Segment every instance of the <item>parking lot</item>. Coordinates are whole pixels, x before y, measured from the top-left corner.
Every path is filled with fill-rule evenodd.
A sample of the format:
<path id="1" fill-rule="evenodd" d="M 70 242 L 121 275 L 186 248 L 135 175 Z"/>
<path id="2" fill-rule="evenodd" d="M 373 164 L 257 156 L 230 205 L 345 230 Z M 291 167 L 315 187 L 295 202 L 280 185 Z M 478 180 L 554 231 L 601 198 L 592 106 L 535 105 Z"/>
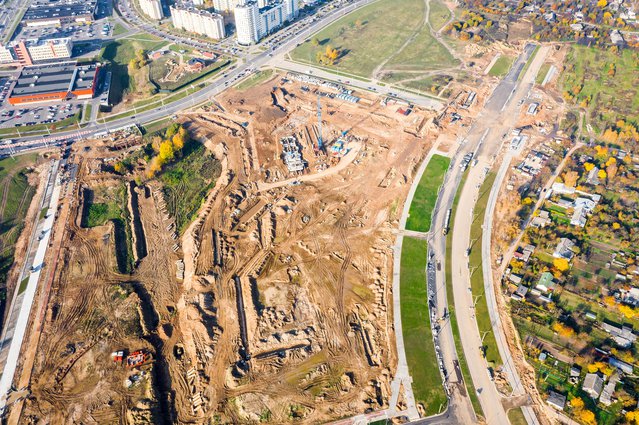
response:
<path id="1" fill-rule="evenodd" d="M 110 37 L 114 27 L 106 21 L 102 20 L 91 23 L 83 24 L 75 24 L 65 25 L 61 27 L 20 27 L 16 33 L 15 40 L 36 39 L 69 38 L 75 42 Z"/>
<path id="2" fill-rule="evenodd" d="M 61 121 L 74 115 L 82 109 L 83 105 L 81 102 L 72 103 L 65 102 L 43 106 L 19 106 L 11 107 L 3 106 L 0 115 L 0 128 L 8 128 L 28 126 L 38 124 L 50 124 Z"/>

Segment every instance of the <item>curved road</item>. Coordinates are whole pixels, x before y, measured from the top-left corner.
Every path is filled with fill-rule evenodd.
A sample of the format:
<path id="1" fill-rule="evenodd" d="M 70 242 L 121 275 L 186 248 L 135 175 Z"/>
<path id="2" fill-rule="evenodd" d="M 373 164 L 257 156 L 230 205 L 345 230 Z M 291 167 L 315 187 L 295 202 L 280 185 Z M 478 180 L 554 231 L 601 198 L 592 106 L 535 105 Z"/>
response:
<path id="1" fill-rule="evenodd" d="M 16 140 L 13 144 L 0 146 L 0 156 L 6 156 L 10 154 L 18 154 L 23 151 L 45 147 L 46 143 L 55 144 L 61 144 L 63 140 L 74 140 L 80 138 L 86 138 L 109 129 L 116 129 L 126 127 L 135 124 L 144 124 L 161 119 L 208 100 L 240 80 L 247 75 L 249 69 L 256 69 L 268 64 L 272 59 L 272 53 L 263 52 L 254 56 L 249 55 L 243 66 L 239 66 L 197 92 L 169 104 L 131 116 L 116 119 L 103 124 L 93 123 L 81 130 L 72 130 L 60 132 L 54 135 L 45 137 L 41 135 L 24 137 Z M 324 17 L 292 36 L 289 40 L 273 50 L 273 52 L 288 51 L 328 24 L 376 0 L 358 0 L 345 7 L 330 11 Z"/>

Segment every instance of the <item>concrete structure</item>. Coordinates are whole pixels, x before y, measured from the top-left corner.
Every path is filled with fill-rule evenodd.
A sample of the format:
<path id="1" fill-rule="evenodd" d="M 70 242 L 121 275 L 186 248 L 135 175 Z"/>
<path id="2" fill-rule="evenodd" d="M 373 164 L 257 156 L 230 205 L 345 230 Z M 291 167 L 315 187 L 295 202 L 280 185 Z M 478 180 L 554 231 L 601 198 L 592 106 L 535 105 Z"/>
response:
<path id="1" fill-rule="evenodd" d="M 80 99 L 91 99 L 95 93 L 96 82 L 100 67 L 100 64 L 94 64 L 79 66 L 74 62 L 63 62 L 63 63 L 24 67 L 14 86 L 8 99 L 9 103 L 13 105 L 64 100 L 73 98 Z"/>
<path id="2" fill-rule="evenodd" d="M 597 373 L 588 373 L 585 377 L 582 387 L 583 391 L 587 393 L 592 399 L 597 400 L 602 391 L 604 382 L 603 378 Z"/>
<path id="3" fill-rule="evenodd" d="M 32 65 L 36 62 L 58 59 L 67 59 L 72 56 L 73 42 L 68 38 L 62 38 L 58 39 L 43 39 L 45 40 L 35 39 L 15 42 L 5 46 L 0 46 L 0 63 L 23 65 Z"/>
<path id="4" fill-rule="evenodd" d="M 152 19 L 159 20 L 163 18 L 162 4 L 160 0 L 140 0 L 139 3 L 143 13 Z"/>
<path id="5" fill-rule="evenodd" d="M 275 31 L 287 22 L 294 20 L 298 15 L 297 0 L 282 0 L 278 1 L 266 0 L 250 1 L 242 0 L 234 10 L 237 38 L 238 44 L 248 45 L 256 43 L 265 36 Z"/>
<path id="6" fill-rule="evenodd" d="M 23 16 L 22 23 L 29 27 L 50 26 L 58 26 L 71 23 L 85 23 L 94 21 L 97 4 L 97 0 L 63 0 L 58 2 L 52 3 L 45 0 L 35 0 Z"/>
<path id="7" fill-rule="evenodd" d="M 225 30 L 224 19 L 221 15 L 190 7 L 176 6 L 171 6 L 170 9 L 174 27 L 180 29 L 208 37 L 214 39 L 223 39 L 225 36 Z"/>

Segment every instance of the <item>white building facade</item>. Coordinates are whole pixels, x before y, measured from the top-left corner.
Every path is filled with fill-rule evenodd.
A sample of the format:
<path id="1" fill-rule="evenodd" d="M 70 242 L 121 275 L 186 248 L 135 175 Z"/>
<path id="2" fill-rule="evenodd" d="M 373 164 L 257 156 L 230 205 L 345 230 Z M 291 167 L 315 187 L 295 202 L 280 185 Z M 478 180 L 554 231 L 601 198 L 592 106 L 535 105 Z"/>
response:
<path id="1" fill-rule="evenodd" d="M 162 4 L 160 0 L 140 0 L 139 3 L 143 13 L 152 19 L 159 20 L 163 18 Z"/>
<path id="2" fill-rule="evenodd" d="M 245 1 L 234 9 L 237 40 L 239 44 L 248 45 L 256 43 L 265 36 L 275 31 L 287 22 L 294 20 L 298 15 L 297 0 L 282 0 L 278 1 L 266 0 L 260 0 L 256 1 Z"/>
<path id="3" fill-rule="evenodd" d="M 216 12 L 228 12 L 232 11 L 239 5 L 243 4 L 245 0 L 213 0 L 213 6 Z"/>
<path id="4" fill-rule="evenodd" d="M 60 58 L 66 59 L 72 57 L 73 42 L 68 38 L 59 39 L 41 40 L 30 43 L 26 43 L 26 46 L 32 61 L 34 62 Z"/>
<path id="5" fill-rule="evenodd" d="M 208 37 L 214 39 L 223 39 L 225 36 L 225 31 L 224 18 L 218 14 L 205 11 L 190 7 L 171 6 L 170 9 L 174 27 L 180 29 Z"/>

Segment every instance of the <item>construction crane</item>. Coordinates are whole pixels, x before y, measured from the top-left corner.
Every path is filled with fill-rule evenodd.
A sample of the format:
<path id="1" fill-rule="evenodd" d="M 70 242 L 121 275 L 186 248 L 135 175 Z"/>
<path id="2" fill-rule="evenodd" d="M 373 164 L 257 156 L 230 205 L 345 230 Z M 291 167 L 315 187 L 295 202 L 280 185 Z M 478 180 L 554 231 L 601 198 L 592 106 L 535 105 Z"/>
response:
<path id="1" fill-rule="evenodd" d="M 318 144 L 317 148 L 318 152 L 323 150 L 322 129 L 322 122 L 321 101 L 321 96 L 318 92 L 317 99 L 317 107 L 318 129 Z"/>

